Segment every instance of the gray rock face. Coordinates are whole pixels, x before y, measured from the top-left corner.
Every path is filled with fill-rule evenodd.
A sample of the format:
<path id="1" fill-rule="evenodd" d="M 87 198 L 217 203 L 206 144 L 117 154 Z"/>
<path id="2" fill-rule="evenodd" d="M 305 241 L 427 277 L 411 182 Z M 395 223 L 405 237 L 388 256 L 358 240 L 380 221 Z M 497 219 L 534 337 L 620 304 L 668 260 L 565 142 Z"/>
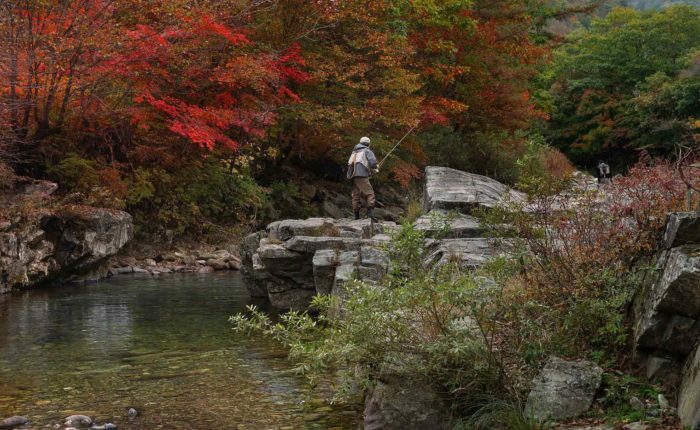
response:
<path id="1" fill-rule="evenodd" d="M 428 383 L 419 381 L 414 376 L 400 378 L 398 377 L 383 381 L 379 381 L 371 394 L 366 397 L 364 415 L 364 430 L 445 430 L 449 428 L 449 424 L 445 418 L 447 414 L 437 394 Z"/>
<path id="2" fill-rule="evenodd" d="M 476 218 L 459 213 L 453 214 L 440 210 L 432 210 L 429 214 L 421 216 L 415 221 L 414 225 L 417 230 L 423 231 L 426 237 L 435 238 L 472 238 L 482 236 L 484 232 L 482 227 Z"/>
<path id="3" fill-rule="evenodd" d="M 108 270 L 100 265 L 109 257 L 117 253 L 133 236 L 132 218 L 128 213 L 120 211 L 79 206 L 74 206 L 51 214 L 13 226 L 0 233 L 0 293 L 9 291 L 14 288 L 23 288 L 51 280 L 68 281 L 72 280 L 93 279 L 105 275 Z"/>
<path id="4" fill-rule="evenodd" d="M 667 225 L 664 236 L 664 244 L 667 250 L 678 246 L 690 244 L 700 244 L 700 219 L 695 212 L 681 212 L 669 214 Z"/>
<path id="5" fill-rule="evenodd" d="M 240 268 L 242 276 L 246 281 L 246 285 L 249 292 L 253 297 L 267 297 L 266 278 L 264 272 L 260 270 L 263 266 L 256 249 L 259 248 L 261 239 L 265 236 L 264 232 L 257 232 L 247 236 L 243 241 L 240 247 L 241 264 Z"/>
<path id="6" fill-rule="evenodd" d="M 503 248 L 497 247 L 493 241 L 485 238 L 465 238 L 463 239 L 446 239 L 439 241 L 435 241 L 428 244 L 430 251 L 426 264 L 429 265 L 442 266 L 451 262 L 458 263 L 462 268 L 469 269 L 473 269 L 481 266 L 490 259 L 497 255 Z"/>
<path id="7" fill-rule="evenodd" d="M 548 419 L 561 420 L 578 416 L 589 409 L 593 400 L 594 396 L 600 385 L 603 371 L 595 364 L 585 361 L 566 361 L 552 356 L 548 361 L 537 377 L 533 380 L 533 385 L 528 397 L 525 410 L 528 415 L 541 419 Z"/>
<path id="8" fill-rule="evenodd" d="M 241 270 L 251 295 L 267 297 L 273 306 L 280 309 L 306 310 L 315 294 L 331 294 L 351 277 L 365 272 L 369 279 L 377 279 L 382 276 L 381 257 L 381 247 L 389 238 L 380 234 L 396 228 L 396 224 L 389 222 L 375 223 L 373 232 L 369 220 L 336 220 L 328 218 L 312 218 L 305 220 L 285 220 L 271 223 L 264 232 L 248 236 L 241 248 Z"/>
<path id="9" fill-rule="evenodd" d="M 636 315 L 635 336 L 638 355 L 645 367 L 646 376 L 650 379 L 661 381 L 673 388 L 680 380 L 680 388 L 678 392 L 678 413 L 684 426 L 694 428 L 700 424 L 700 351 L 698 344 L 700 338 L 700 217 L 695 212 L 670 213 L 664 237 L 664 248 L 658 257 L 657 266 L 660 270 L 650 286 L 645 289 L 641 306 Z"/>
<path id="10" fill-rule="evenodd" d="M 426 213 L 436 209 L 449 210 L 454 209 L 467 214 L 476 207 L 493 207 L 501 203 L 506 199 L 522 200 L 524 196 L 497 181 L 487 177 L 444 167 L 426 167 L 423 203 L 423 208 Z"/>
<path id="11" fill-rule="evenodd" d="M 114 255 L 133 237 L 133 224 L 131 215 L 122 211 L 84 207 L 76 207 L 61 212 L 47 222 L 44 228 L 51 234 L 60 232 L 56 245 L 56 254 L 58 263 L 72 272 L 81 272 L 89 269 L 107 257 Z"/>
<path id="12" fill-rule="evenodd" d="M 683 425 L 693 429 L 700 427 L 700 348 L 696 348 L 693 354 L 689 356 L 683 368 L 682 374 L 683 376 L 678 396 L 678 414 Z"/>

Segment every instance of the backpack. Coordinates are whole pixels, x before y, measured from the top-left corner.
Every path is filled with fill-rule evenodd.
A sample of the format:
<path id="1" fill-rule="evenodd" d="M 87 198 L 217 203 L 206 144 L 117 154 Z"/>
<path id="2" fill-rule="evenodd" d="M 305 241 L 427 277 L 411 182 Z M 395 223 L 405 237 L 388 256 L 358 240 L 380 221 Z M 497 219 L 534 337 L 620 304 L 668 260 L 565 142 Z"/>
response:
<path id="1" fill-rule="evenodd" d="M 366 152 L 366 148 L 358 151 L 353 151 L 349 158 L 348 163 L 348 171 L 347 176 L 349 180 L 354 176 L 355 172 L 355 165 L 358 163 L 362 164 L 368 171 L 370 170 L 369 161 Z"/>

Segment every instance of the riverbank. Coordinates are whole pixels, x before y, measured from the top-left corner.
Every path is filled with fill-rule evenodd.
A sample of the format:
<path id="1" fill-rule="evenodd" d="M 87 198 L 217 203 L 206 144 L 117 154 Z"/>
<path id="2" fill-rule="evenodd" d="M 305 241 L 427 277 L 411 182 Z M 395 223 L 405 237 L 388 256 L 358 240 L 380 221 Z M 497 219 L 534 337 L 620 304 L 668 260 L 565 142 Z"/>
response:
<path id="1" fill-rule="evenodd" d="M 216 271 L 240 271 L 241 262 L 239 251 L 238 241 L 234 240 L 232 243 L 216 245 L 208 245 L 193 243 L 173 246 L 133 243 L 128 246 L 119 254 L 111 258 L 108 263 L 109 267 L 107 274 L 109 277 L 129 274 L 157 276 L 166 273 L 208 273 Z"/>

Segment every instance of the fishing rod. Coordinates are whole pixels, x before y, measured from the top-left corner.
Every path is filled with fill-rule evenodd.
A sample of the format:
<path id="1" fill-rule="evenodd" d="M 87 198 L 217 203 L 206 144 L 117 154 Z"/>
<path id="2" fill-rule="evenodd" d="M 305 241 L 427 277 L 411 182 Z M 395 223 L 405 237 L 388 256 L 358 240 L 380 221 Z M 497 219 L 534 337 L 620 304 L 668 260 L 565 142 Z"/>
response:
<path id="1" fill-rule="evenodd" d="M 418 125 L 414 125 L 394 146 L 379 163 L 378 162 L 377 168 L 381 167 L 383 164 L 387 159 L 393 152 L 402 142 L 417 126 Z"/>

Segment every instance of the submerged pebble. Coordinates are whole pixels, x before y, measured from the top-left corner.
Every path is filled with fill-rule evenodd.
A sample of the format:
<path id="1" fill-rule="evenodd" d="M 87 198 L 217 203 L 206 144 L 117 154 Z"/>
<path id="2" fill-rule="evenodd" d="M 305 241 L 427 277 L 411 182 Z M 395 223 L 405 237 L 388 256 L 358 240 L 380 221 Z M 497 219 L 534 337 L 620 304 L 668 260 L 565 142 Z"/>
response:
<path id="1" fill-rule="evenodd" d="M 88 430 L 113 430 L 117 429 L 117 426 L 115 424 L 111 423 L 107 423 L 101 426 L 93 426 Z"/>

